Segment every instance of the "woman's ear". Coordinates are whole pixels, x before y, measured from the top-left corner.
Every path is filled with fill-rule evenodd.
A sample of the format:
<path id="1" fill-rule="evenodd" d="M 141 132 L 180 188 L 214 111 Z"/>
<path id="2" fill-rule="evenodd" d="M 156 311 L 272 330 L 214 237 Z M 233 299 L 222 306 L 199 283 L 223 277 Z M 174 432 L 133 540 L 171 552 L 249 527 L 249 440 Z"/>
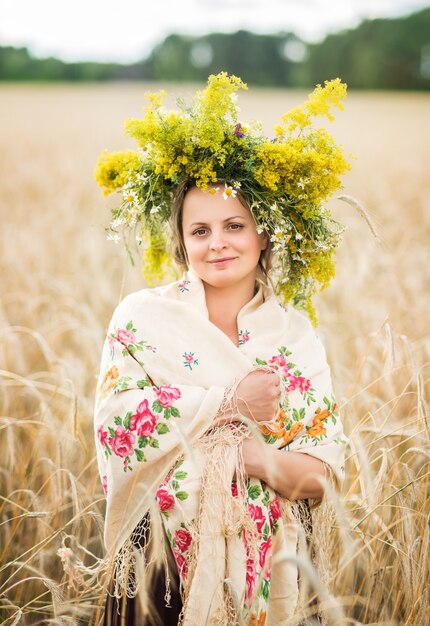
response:
<path id="1" fill-rule="evenodd" d="M 267 233 L 268 232 L 264 232 L 259 235 L 259 236 L 261 240 L 261 249 L 262 251 L 267 249 L 269 242 L 269 237 Z"/>

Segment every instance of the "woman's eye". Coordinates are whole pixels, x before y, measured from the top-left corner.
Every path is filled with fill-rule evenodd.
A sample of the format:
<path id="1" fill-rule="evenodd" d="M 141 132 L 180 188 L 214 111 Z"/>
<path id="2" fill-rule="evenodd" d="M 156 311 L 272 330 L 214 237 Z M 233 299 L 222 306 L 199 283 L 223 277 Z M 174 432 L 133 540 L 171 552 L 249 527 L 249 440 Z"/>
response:
<path id="1" fill-rule="evenodd" d="M 234 223 L 233 223 L 229 225 L 229 228 L 232 230 L 238 230 L 242 228 L 243 226 L 242 224 Z"/>
<path id="2" fill-rule="evenodd" d="M 202 228 L 201 228 L 194 231 L 193 234 L 194 235 L 202 236 L 202 235 L 206 234 L 206 230 Z"/>

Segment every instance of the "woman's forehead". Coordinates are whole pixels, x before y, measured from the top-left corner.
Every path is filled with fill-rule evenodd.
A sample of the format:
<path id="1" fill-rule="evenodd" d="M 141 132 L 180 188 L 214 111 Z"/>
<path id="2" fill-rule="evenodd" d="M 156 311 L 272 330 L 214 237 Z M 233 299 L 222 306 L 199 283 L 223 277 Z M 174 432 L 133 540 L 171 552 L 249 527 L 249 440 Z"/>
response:
<path id="1" fill-rule="evenodd" d="M 184 223 L 190 223 L 194 222 L 205 223 L 220 221 L 221 222 L 237 218 L 248 219 L 252 217 L 248 209 L 242 203 L 239 198 L 230 196 L 225 200 L 223 196 L 223 189 L 220 185 L 219 189 L 215 194 L 211 194 L 209 189 L 203 190 L 196 188 L 192 189 L 186 194 L 183 205 L 183 219 Z"/>

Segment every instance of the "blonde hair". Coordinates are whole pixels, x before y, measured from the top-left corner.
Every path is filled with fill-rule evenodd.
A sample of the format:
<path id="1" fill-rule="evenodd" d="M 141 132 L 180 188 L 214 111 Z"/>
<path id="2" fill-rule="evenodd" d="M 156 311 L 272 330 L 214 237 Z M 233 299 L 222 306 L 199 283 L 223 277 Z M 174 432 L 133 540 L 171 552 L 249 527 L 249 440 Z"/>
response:
<path id="1" fill-rule="evenodd" d="M 172 237 L 172 256 L 175 262 L 182 271 L 188 269 L 188 261 L 183 234 L 183 207 L 186 194 L 192 188 L 197 186 L 194 180 L 185 181 L 178 185 L 172 204 L 171 209 L 170 226 Z M 272 254 L 271 245 L 269 240 L 266 249 L 262 250 L 258 264 L 257 281 L 266 286 L 273 286 L 270 275 L 271 268 Z M 237 196 L 244 207 L 249 210 L 249 207 L 244 196 L 239 189 Z M 221 179 L 212 185 L 221 184 L 227 182 Z"/>

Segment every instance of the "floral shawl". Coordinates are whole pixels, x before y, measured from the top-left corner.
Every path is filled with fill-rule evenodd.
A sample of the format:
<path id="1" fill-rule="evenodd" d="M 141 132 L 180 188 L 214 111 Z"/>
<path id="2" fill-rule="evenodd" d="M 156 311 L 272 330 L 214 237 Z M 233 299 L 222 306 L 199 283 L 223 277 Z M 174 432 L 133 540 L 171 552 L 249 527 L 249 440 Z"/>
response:
<path id="1" fill-rule="evenodd" d="M 261 437 L 268 445 L 309 454 L 323 460 L 338 481 L 342 481 L 345 439 L 332 391 L 330 374 L 323 347 L 307 318 L 292 307 L 282 307 L 270 289 L 262 287 L 238 314 L 239 347 L 208 319 L 203 283 L 191 271 L 180 281 L 154 289 L 145 289 L 127 296 L 115 310 L 104 347 L 95 410 L 96 447 L 100 474 L 106 496 L 105 543 L 109 555 L 119 554 L 146 513 L 156 502 L 180 575 L 184 600 L 183 624 L 233 624 L 239 614 L 244 624 L 281 624 L 294 613 L 297 600 L 297 566 L 293 559 L 275 557 L 297 554 L 298 529 L 289 502 L 255 477 L 243 477 L 240 471 L 240 429 L 212 425 L 233 386 L 255 367 L 273 367 L 280 373 L 284 391 L 273 428 L 260 427 Z"/>

